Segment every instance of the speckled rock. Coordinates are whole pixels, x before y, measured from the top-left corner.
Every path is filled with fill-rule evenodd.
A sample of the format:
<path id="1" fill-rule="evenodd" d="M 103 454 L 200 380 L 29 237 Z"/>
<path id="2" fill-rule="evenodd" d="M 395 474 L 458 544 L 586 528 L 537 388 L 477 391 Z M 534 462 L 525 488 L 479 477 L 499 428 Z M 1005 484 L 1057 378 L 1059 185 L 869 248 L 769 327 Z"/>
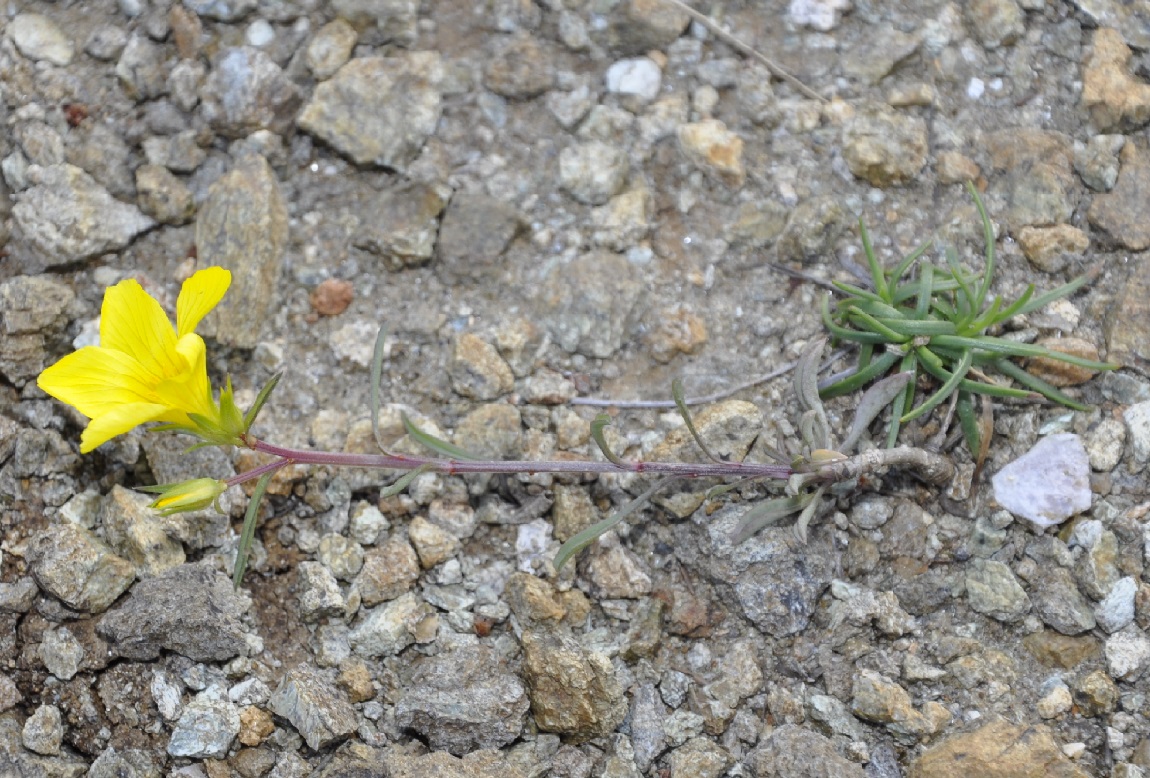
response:
<path id="1" fill-rule="evenodd" d="M 333 0 L 332 6 L 339 16 L 349 22 L 360 32 L 364 42 L 374 46 L 390 42 L 405 46 L 409 46 L 417 40 L 418 32 L 417 26 L 419 5 L 415 0 Z"/>
<path id="2" fill-rule="evenodd" d="M 442 60 L 435 52 L 414 52 L 397 57 L 371 57 L 352 59 L 330 79 L 319 84 L 298 119 L 299 126 L 332 146 L 361 165 L 375 165 L 402 171 L 413 161 L 439 121 L 441 96 L 438 87 L 444 76 Z"/>
<path id="3" fill-rule="evenodd" d="M 480 457 L 499 459 L 515 457 L 521 452 L 522 438 L 522 423 L 520 411 L 513 406 L 505 403 L 492 403 L 480 406 L 465 416 L 455 427 L 454 443 L 469 452 Z"/>
<path id="4" fill-rule="evenodd" d="M 734 189 L 741 188 L 746 182 L 746 172 L 743 159 L 744 141 L 719 119 L 705 119 L 698 122 L 684 124 L 678 128 L 679 145 L 685 157 L 698 167 Z"/>
<path id="5" fill-rule="evenodd" d="M 299 564 L 297 571 L 296 592 L 299 600 L 300 616 L 304 622 L 313 622 L 329 617 L 342 615 L 345 605 L 337 580 L 331 571 L 318 562 L 304 561 Z"/>
<path id="6" fill-rule="evenodd" d="M 429 261 L 434 254 L 439 225 L 439 218 L 447 202 L 443 188 L 416 182 L 405 182 L 382 193 L 372 211 L 371 219 L 361 225 L 353 240 L 354 245 L 382 257 L 387 267 L 394 270 L 421 265 Z"/>
<path id="7" fill-rule="evenodd" d="M 706 737 L 696 737 L 673 751 L 670 757 L 671 766 L 670 771 L 671 778 L 721 778 L 735 761 L 731 754 Z"/>
<path id="8" fill-rule="evenodd" d="M 987 50 L 1014 43 L 1025 31 L 1024 13 L 1015 0 L 975 0 L 965 6 L 966 18 L 970 24 L 974 35 Z"/>
<path id="9" fill-rule="evenodd" d="M 25 722 L 22 734 L 22 741 L 25 748 L 42 755 L 56 755 L 60 753 L 64 732 L 63 722 L 60 709 L 55 705 L 43 704 Z"/>
<path id="10" fill-rule="evenodd" d="M 382 545 L 366 552 L 361 570 L 354 582 L 365 607 L 371 607 L 388 600 L 392 600 L 410 590 L 418 578 L 420 571 L 417 554 L 408 541 L 401 536 L 393 536 Z"/>
<path id="11" fill-rule="evenodd" d="M 322 81 L 329 78 L 343 66 L 349 59 L 358 37 L 355 29 L 346 19 L 338 18 L 320 28 L 309 42 L 305 51 L 305 62 L 315 78 Z"/>
<path id="12" fill-rule="evenodd" d="M 577 352 L 589 357 L 604 358 L 611 356 L 619 349 L 631 324 L 642 286 L 640 272 L 623 257 L 612 253 L 599 251 L 582 255 L 567 265 L 556 266 L 548 275 L 541 290 L 542 309 L 549 311 L 546 323 L 559 346 L 569 352 Z"/>
<path id="13" fill-rule="evenodd" d="M 592 553 L 588 562 L 587 573 L 599 596 L 606 598 L 620 598 L 635 599 L 650 593 L 652 589 L 651 576 L 637 556 L 632 551 L 617 543 L 605 542 L 601 540 Z"/>
<path id="14" fill-rule="evenodd" d="M 1127 576 L 1117 581 L 1106 596 L 1095 608 L 1095 615 L 1099 626 L 1108 633 L 1118 632 L 1126 627 L 1134 620 L 1135 608 L 1135 599 L 1138 588 L 1138 582 L 1133 577 Z"/>
<path id="15" fill-rule="evenodd" d="M 1086 716 L 1098 716 L 1111 713 L 1116 709 L 1120 695 L 1119 686 L 1102 670 L 1093 670 L 1074 681 L 1074 698 Z"/>
<path id="16" fill-rule="evenodd" d="M 926 163 L 927 133 L 925 121 L 918 117 L 905 115 L 882 108 L 872 108 L 859 112 L 844 125 L 842 138 L 844 158 L 853 174 L 880 188 L 906 184 L 915 179 Z"/>
<path id="17" fill-rule="evenodd" d="M 865 774 L 861 766 L 847 759 L 837 751 L 832 740 L 806 728 L 793 723 L 786 723 L 772 731 L 758 747 L 748 756 L 747 763 L 755 777 L 762 778 L 857 778 L 864 778 Z"/>
<path id="18" fill-rule="evenodd" d="M 645 186 L 638 186 L 613 197 L 605 205 L 592 209 L 591 220 L 594 231 L 592 236 L 593 244 L 616 251 L 624 251 L 638 244 L 649 233 L 652 204 L 650 192 Z"/>
<path id="19" fill-rule="evenodd" d="M 357 718 L 355 710 L 340 691 L 317 671 L 301 664 L 286 674 L 267 703 L 271 711 L 290 722 L 313 750 L 321 749 L 346 738 L 354 733 L 357 727 Z"/>
<path id="20" fill-rule="evenodd" d="M 259 155 L 249 154 L 241 158 L 233 169 L 214 183 L 200 207 L 195 226 L 195 241 L 200 261 L 205 265 L 219 265 L 232 271 L 232 282 L 227 295 L 201 328 L 203 332 L 215 335 L 222 343 L 241 348 L 254 348 L 260 341 L 263 328 L 279 303 L 274 293 L 289 235 L 286 205 L 275 175 L 265 158 Z"/>
<path id="21" fill-rule="evenodd" d="M 1042 527 L 1058 524 L 1076 514 L 1089 509 L 1091 504 L 1090 469 L 1086 450 L 1078 436 L 1070 433 L 1058 433 L 1043 438 L 1026 453 L 1001 469 L 992 479 L 995 500 L 1012 513 Z"/>
<path id="22" fill-rule="evenodd" d="M 68 324 L 70 308 L 75 298 L 72 289 L 53 277 L 46 275 L 20 275 L 0 283 L 0 374 L 18 386 L 35 377 L 48 365 L 54 340 L 62 335 Z"/>
<path id="23" fill-rule="evenodd" d="M 1125 135 L 1093 135 L 1084 143 L 1075 141 L 1073 166 L 1088 187 L 1096 191 L 1107 192 L 1113 188 L 1117 181 L 1120 167 L 1119 154 L 1126 142 Z"/>
<path id="24" fill-rule="evenodd" d="M 1150 121 L 1150 86 L 1133 76 L 1128 66 L 1132 53 L 1117 29 L 1102 27 L 1096 30 L 1092 38 L 1092 48 L 1084 61 L 1083 70 L 1082 103 L 1088 112 L 1094 128 L 1100 132 L 1122 132 L 1138 128 Z"/>
<path id="25" fill-rule="evenodd" d="M 110 642 L 110 651 L 116 656 L 141 660 L 155 659 L 165 649 L 197 661 L 226 661 L 247 651 L 248 645 L 240 617 L 251 605 L 246 593 L 234 589 L 231 581 L 220 572 L 202 564 L 180 566 L 139 582 L 121 604 L 102 618 L 98 625 L 98 633 Z"/>
<path id="26" fill-rule="evenodd" d="M 364 774 L 369 775 L 377 774 L 381 764 L 386 775 L 392 778 L 527 778 L 527 773 L 519 766 L 507 758 L 503 753 L 491 750 L 483 750 L 472 752 L 461 759 L 443 751 L 414 756 L 399 747 L 385 750 L 381 757 L 363 761 Z"/>
<path id="27" fill-rule="evenodd" d="M 568 146 L 559 153 L 559 185 L 579 202 L 594 205 L 602 205 L 622 190 L 628 174 L 628 160 L 622 150 L 598 140 L 592 140 Z"/>
<path id="28" fill-rule="evenodd" d="M 475 646 L 429 658 L 420 663 L 404 687 L 395 712 L 397 725 L 412 729 L 426 739 L 431 747 L 461 756 L 475 750 L 502 747 L 520 736 L 530 703 L 524 686 L 516 675 L 510 672 L 489 647 Z"/>
<path id="29" fill-rule="evenodd" d="M 1000 719 L 971 732 L 956 735 L 928 748 L 911 766 L 907 774 L 908 778 L 948 778 L 957 774 L 970 778 L 1088 778 L 1088 773 L 1067 758 L 1047 727 L 1040 725 L 1033 726 L 1015 725 Z"/>
<path id="30" fill-rule="evenodd" d="M 75 45 L 65 32 L 49 17 L 34 13 L 18 13 L 9 20 L 4 32 L 23 56 L 35 61 L 41 61 L 62 67 L 69 65 L 74 57 Z"/>
<path id="31" fill-rule="evenodd" d="M 349 637 L 352 650 L 360 656 L 367 657 L 392 656 L 418 640 L 425 643 L 434 638 L 434 611 L 428 604 L 419 599 L 410 591 L 389 602 L 362 613 L 360 621 L 352 630 Z"/>
<path id="32" fill-rule="evenodd" d="M 151 498 L 116 485 L 101 506 L 101 515 L 105 538 L 118 554 L 134 565 L 140 577 L 151 577 L 185 563 L 186 555 L 182 544 L 168 534 L 164 521 L 150 508 Z"/>
<path id="33" fill-rule="evenodd" d="M 479 400 L 492 400 L 510 391 L 514 385 L 514 377 L 509 366 L 499 355 L 496 348 L 472 333 L 463 333 L 456 339 L 449 371 L 455 391 L 463 396 Z"/>
<path id="34" fill-rule="evenodd" d="M 61 164 L 40 169 L 30 177 L 33 186 L 21 193 L 12 209 L 17 235 L 24 240 L 37 258 L 46 267 L 55 267 L 124 248 L 140 234 L 154 227 L 156 222 L 132 206 L 116 200 L 86 172 L 70 164 Z"/>
<path id="35" fill-rule="evenodd" d="M 945 707 L 931 700 L 923 704 L 921 711 L 914 709 L 909 694 L 899 684 L 873 671 L 865 670 L 855 676 L 852 691 L 851 709 L 855 715 L 867 721 L 886 725 L 891 732 L 902 735 L 925 736 L 937 733 L 950 721 L 951 714 Z"/>
<path id="36" fill-rule="evenodd" d="M 524 228 L 523 217 L 514 206 L 484 194 L 459 192 L 452 197 L 443 215 L 436 247 L 436 271 L 446 278 L 478 280 L 498 268 L 500 259 L 513 239 Z"/>
<path id="37" fill-rule="evenodd" d="M 1073 147 L 1069 138 L 1061 133 L 1039 130 L 999 130 L 988 134 L 985 140 L 992 168 L 1004 175 L 996 175 L 991 184 L 1006 198 L 1007 207 L 1002 215 L 1013 235 L 1026 226 L 1042 226 L 1069 222 L 1075 210 L 1077 178 L 1072 168 Z"/>
<path id="38" fill-rule="evenodd" d="M 237 706 L 224 699 L 219 699 L 211 690 L 200 694 L 185 706 L 174 726 L 167 747 L 168 754 L 177 757 L 222 759 L 226 756 L 233 740 L 240 731 L 240 712 Z"/>
<path id="39" fill-rule="evenodd" d="M 1132 624 L 1124 630 L 1116 633 L 1107 638 L 1104 648 L 1109 673 L 1115 679 L 1132 682 L 1137 680 L 1150 665 L 1150 640 L 1142 630 Z"/>
<path id="40" fill-rule="evenodd" d="M 1124 145 L 1121 154 L 1121 169 L 1116 184 L 1110 193 L 1096 195 L 1087 212 L 1090 223 L 1107 234 L 1112 242 L 1131 250 L 1140 251 L 1150 247 L 1150 229 L 1145 220 L 1139 217 L 1137 203 L 1150 192 L 1150 157 L 1144 144 L 1132 139 Z"/>
<path id="41" fill-rule="evenodd" d="M 85 648 L 68 627 L 62 626 L 45 632 L 39 647 L 40 658 L 49 672 L 61 680 L 67 681 L 76 675 L 85 656 Z"/>
<path id="42" fill-rule="evenodd" d="M 531 99 L 551 89 L 555 81 L 555 69 L 552 52 L 532 36 L 510 38 L 499 43 L 490 57 L 484 72 L 484 84 L 493 92 L 504 97 L 515 99 Z"/>
<path id="43" fill-rule="evenodd" d="M 779 259 L 784 262 L 811 263 L 826 256 L 846 229 L 850 220 L 843 209 L 839 198 L 831 196 L 817 196 L 800 202 L 792 211 L 786 225 L 775 244 Z"/>
<path id="44" fill-rule="evenodd" d="M 676 40 L 687 28 L 690 18 L 685 12 L 659 0 L 623 0 L 612 8 L 606 29 L 595 31 L 595 38 L 616 54 L 626 56 L 644 54 L 651 50 L 661 50 Z"/>
<path id="45" fill-rule="evenodd" d="M 1112 304 L 1103 319 L 1103 327 L 1106 338 L 1108 358 L 1121 363 L 1136 359 L 1143 352 L 1146 334 L 1150 332 L 1150 273 L 1143 255 L 1138 254 L 1130 258 L 1134 266 L 1115 296 Z M 1128 400 L 1132 402 L 1144 401 L 1146 397 L 1139 397 Z"/>
<path id="46" fill-rule="evenodd" d="M 192 193 L 185 184 L 170 172 L 167 168 L 156 165 L 143 165 L 136 169 L 136 186 L 138 197 L 138 205 L 143 213 L 163 224 L 180 225 L 189 222 L 195 213 L 195 205 Z"/>
<path id="47" fill-rule="evenodd" d="M 444 530 L 421 516 L 416 516 L 408 526 L 408 537 L 419 558 L 421 566 L 425 569 L 429 569 L 449 559 L 459 552 L 461 546 L 460 541 Z"/>
<path id="48" fill-rule="evenodd" d="M 967 596 L 971 606 L 975 611 L 1007 623 L 1017 622 L 1030 611 L 1030 601 L 1021 585 L 1008 566 L 1000 562 L 977 559 L 971 562 L 966 574 Z"/>
<path id="49" fill-rule="evenodd" d="M 1036 612 L 1046 624 L 1065 635 L 1077 635 L 1094 628 L 1096 623 L 1092 607 L 1079 590 L 1069 571 L 1062 567 L 1041 566 L 1038 573 L 1030 582 L 1030 596 Z"/>
<path id="50" fill-rule="evenodd" d="M 1055 358 L 1037 357 L 1027 360 L 1026 366 L 1027 371 L 1050 384 L 1057 387 L 1077 386 L 1087 382 L 1097 375 L 1097 371 L 1064 362 Z M 1087 340 L 1075 337 L 1052 337 L 1038 339 L 1034 344 L 1052 351 L 1094 361 L 1102 361 L 1096 345 Z"/>
<path id="51" fill-rule="evenodd" d="M 626 701 L 609 659 L 602 654 L 583 648 L 574 638 L 556 631 L 525 631 L 521 639 L 524 655 L 523 674 L 528 687 L 532 712 L 537 726 L 541 731 L 558 733 L 577 741 L 608 734 L 623 720 L 627 711 Z"/>
<path id="52" fill-rule="evenodd" d="M 33 574 L 40 587 L 72 608 L 91 613 L 99 613 L 107 609 L 131 584 L 135 577 L 135 569 L 130 563 L 115 554 L 104 542 L 82 527 L 65 521 L 36 535 L 29 544 L 26 553 Z"/>
<path id="53" fill-rule="evenodd" d="M 266 53 L 254 47 L 245 46 L 226 49 L 214 64 L 200 91 L 203 114 L 214 130 L 227 137 L 242 138 L 258 130 L 269 130 L 277 134 L 285 134 L 292 126 L 297 111 L 302 103 L 302 94 L 292 81 Z"/>

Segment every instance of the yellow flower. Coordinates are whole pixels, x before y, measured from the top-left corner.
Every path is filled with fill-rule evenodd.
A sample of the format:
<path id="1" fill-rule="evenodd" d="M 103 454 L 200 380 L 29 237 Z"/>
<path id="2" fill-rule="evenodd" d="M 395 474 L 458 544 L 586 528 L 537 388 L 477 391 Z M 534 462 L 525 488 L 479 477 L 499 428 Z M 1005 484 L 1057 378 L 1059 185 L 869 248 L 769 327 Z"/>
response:
<path id="1" fill-rule="evenodd" d="M 144 491 L 161 494 L 150 506 L 165 516 L 181 512 L 200 510 L 213 504 L 229 486 L 225 481 L 209 478 L 200 478 L 182 482 L 142 488 Z"/>
<path id="2" fill-rule="evenodd" d="M 105 442 L 146 422 L 161 421 L 197 435 L 206 427 L 228 429 L 219 405 L 214 401 L 206 369 L 205 343 L 193 330 L 206 314 L 218 304 L 230 284 L 231 272 L 217 266 L 197 272 L 183 284 L 177 303 L 175 330 L 161 306 L 132 278 L 107 288 L 101 312 L 100 345 L 81 348 L 40 373 L 37 385 L 46 393 L 70 405 L 90 419 L 81 439 L 81 452 L 85 454 Z"/>

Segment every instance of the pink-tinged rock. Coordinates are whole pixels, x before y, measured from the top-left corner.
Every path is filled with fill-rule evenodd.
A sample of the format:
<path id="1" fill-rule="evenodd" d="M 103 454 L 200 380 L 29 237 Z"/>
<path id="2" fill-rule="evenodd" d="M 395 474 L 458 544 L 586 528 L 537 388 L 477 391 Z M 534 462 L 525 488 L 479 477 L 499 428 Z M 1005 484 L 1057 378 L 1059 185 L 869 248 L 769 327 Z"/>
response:
<path id="1" fill-rule="evenodd" d="M 1043 527 L 1059 524 L 1071 517 L 1090 508 L 1091 502 L 1089 457 L 1078 434 L 1062 433 L 1048 436 L 1042 439 L 1028 452 L 1001 469 L 992 479 L 995 500 L 1012 513 Z"/>

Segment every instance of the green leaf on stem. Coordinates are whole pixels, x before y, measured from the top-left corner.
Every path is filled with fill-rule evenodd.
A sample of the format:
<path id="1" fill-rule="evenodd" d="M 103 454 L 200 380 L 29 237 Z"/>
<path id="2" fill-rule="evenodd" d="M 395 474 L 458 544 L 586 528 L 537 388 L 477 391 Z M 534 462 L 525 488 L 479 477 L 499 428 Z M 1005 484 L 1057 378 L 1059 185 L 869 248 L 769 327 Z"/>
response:
<path id="1" fill-rule="evenodd" d="M 672 394 L 677 408 L 688 430 L 696 443 L 708 459 L 715 462 L 720 461 L 709 449 L 697 431 L 685 401 L 682 382 L 678 377 L 672 380 Z"/>
<path id="2" fill-rule="evenodd" d="M 259 507 L 273 474 L 269 472 L 262 476 L 257 482 L 246 512 L 242 531 L 237 550 L 233 576 L 233 582 L 235 589 L 239 588 L 245 573 L 256 528 L 259 512 Z"/>
<path id="3" fill-rule="evenodd" d="M 581 531 L 562 544 L 554 560 L 554 566 L 557 574 L 571 558 L 590 545 L 601 536 L 613 528 L 629 515 L 646 505 L 655 494 L 676 478 L 668 477 L 659 480 L 644 492 L 626 504 L 618 511 L 607 518 Z"/>
<path id="4" fill-rule="evenodd" d="M 419 429 L 404 412 L 401 416 L 407 434 L 415 441 L 432 451 L 440 455 L 451 459 L 468 460 L 476 460 L 480 458 L 455 445 L 442 440 Z"/>
<path id="5" fill-rule="evenodd" d="M 611 450 L 606 441 L 603 432 L 604 428 L 611 424 L 611 420 L 610 416 L 604 413 L 598 413 L 590 424 L 590 435 L 601 451 L 606 459 L 618 467 L 625 467 L 626 463 Z"/>

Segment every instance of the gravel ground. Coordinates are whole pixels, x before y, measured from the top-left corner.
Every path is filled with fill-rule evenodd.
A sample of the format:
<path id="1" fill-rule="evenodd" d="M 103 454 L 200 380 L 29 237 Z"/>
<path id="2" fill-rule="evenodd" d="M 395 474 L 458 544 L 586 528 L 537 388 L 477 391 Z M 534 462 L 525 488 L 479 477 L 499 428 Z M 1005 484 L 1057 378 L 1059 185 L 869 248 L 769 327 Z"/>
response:
<path id="1" fill-rule="evenodd" d="M 30 776 L 872 776 L 1139 776 L 1150 773 L 1150 541 L 1144 467 L 1150 455 L 1150 385 L 1144 372 L 1150 321 L 1150 149 L 1150 4 L 1097 0 L 707 2 L 698 8 L 815 91 L 782 80 L 736 45 L 661 0 L 112 0 L 44 2 L 8 3 L 0 27 L 0 522 L 0 774 Z M 962 181 L 981 188 L 999 237 L 998 291 L 1009 297 L 1095 271 L 1087 290 L 1008 326 L 1017 338 L 1073 337 L 1127 367 L 1068 390 L 1094 409 L 1000 405 L 985 478 L 972 486 L 969 455 L 952 450 L 960 475 L 944 494 L 895 471 L 842 491 L 801 545 L 781 526 L 733 547 L 729 530 L 761 491 L 754 486 L 708 501 L 696 485 L 680 486 L 556 576 L 547 563 L 560 542 L 646 488 L 637 477 L 419 477 L 403 496 L 380 499 L 388 474 L 293 467 L 273 480 L 244 589 L 229 582 L 245 500 L 237 489 L 225 497 L 228 511 L 157 518 L 134 487 L 248 469 L 251 455 L 186 450 L 178 437 L 137 431 L 80 457 L 81 418 L 36 390 L 34 376 L 75 346 L 94 342 L 103 288 L 131 276 L 168 306 L 195 268 L 222 263 L 236 279 L 222 309 L 206 324 L 214 383 L 229 374 L 246 402 L 275 371 L 285 375 L 256 433 L 280 444 L 369 452 L 368 371 L 377 327 L 388 326 L 382 428 L 396 450 L 411 450 L 399 414 L 479 454 L 510 458 L 598 457 L 576 396 L 663 400 L 676 376 L 692 395 L 731 389 L 792 359 L 823 330 L 816 313 L 826 279 L 857 279 L 860 216 L 888 264 L 931 235 L 977 267 L 982 229 Z M 794 436 L 796 407 L 786 379 L 773 379 L 699 412 L 698 426 L 732 457 L 762 458 L 760 441 Z M 695 457 L 673 412 L 634 409 L 617 413 L 611 444 L 631 458 Z M 840 433 L 852 405 L 848 397 L 829 406 Z"/>

